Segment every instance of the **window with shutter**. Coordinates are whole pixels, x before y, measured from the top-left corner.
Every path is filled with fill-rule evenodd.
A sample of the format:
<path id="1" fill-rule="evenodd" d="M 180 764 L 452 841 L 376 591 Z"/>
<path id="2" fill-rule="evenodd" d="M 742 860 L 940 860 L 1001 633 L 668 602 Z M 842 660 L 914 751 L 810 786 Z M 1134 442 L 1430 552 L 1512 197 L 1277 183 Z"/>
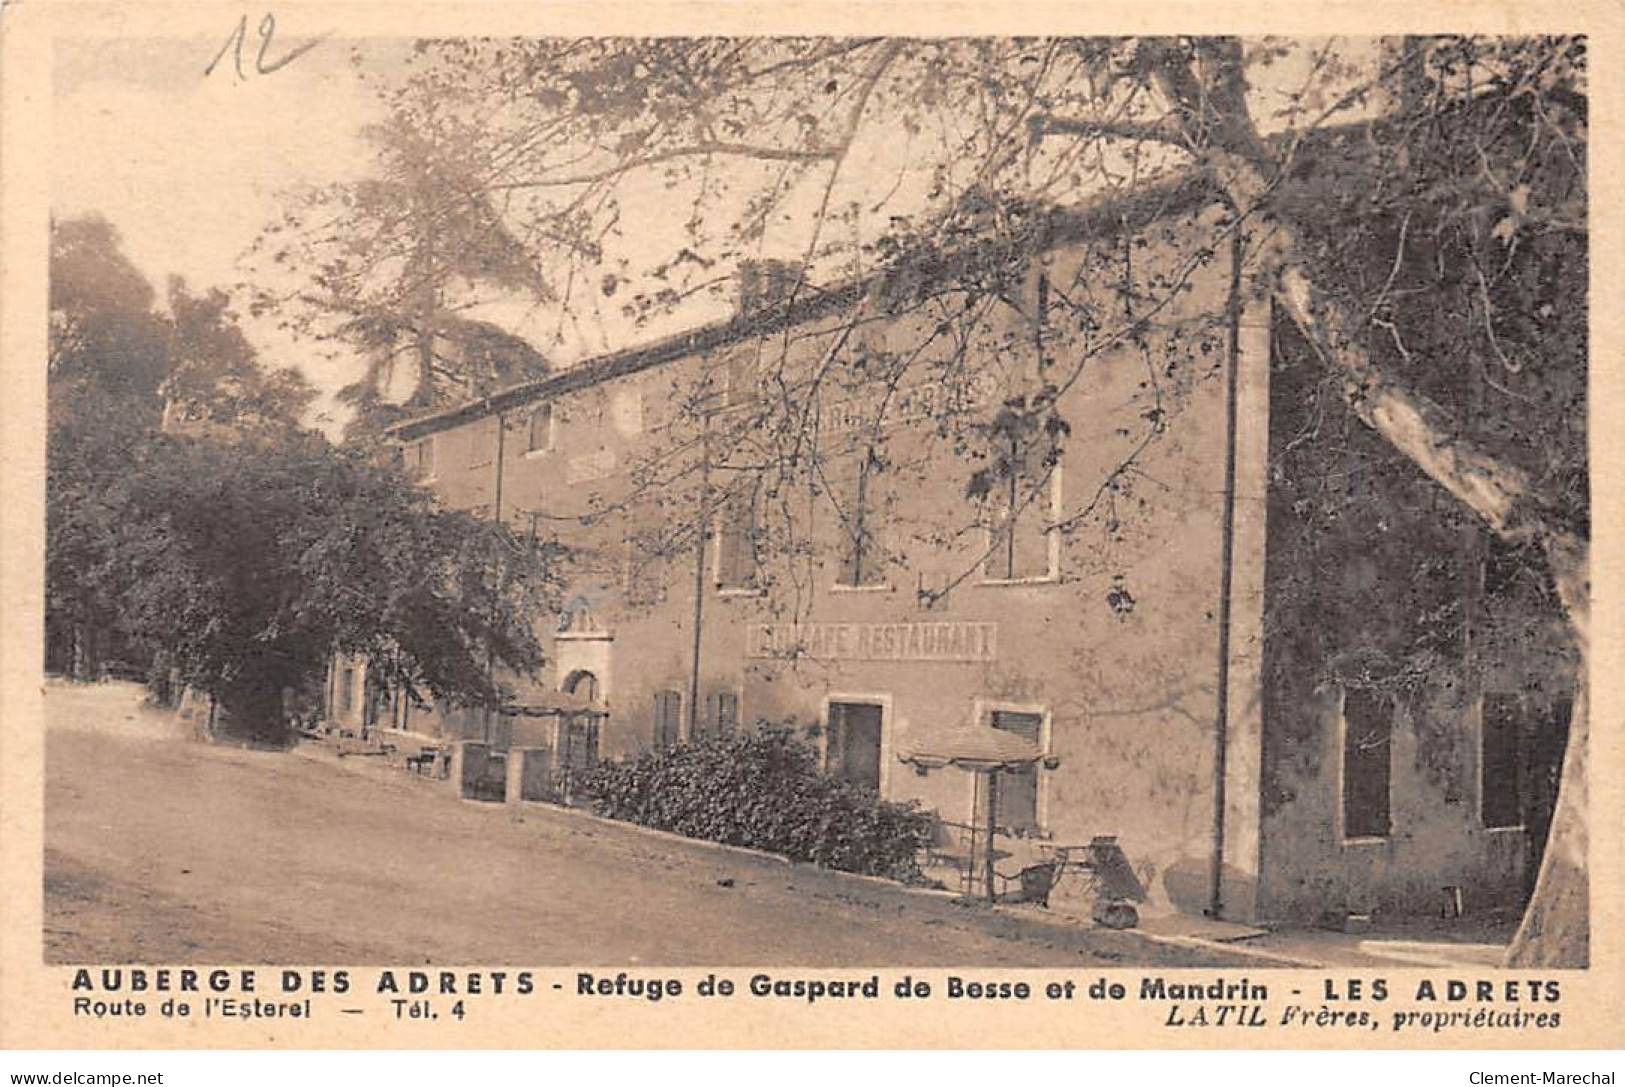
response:
<path id="1" fill-rule="evenodd" d="M 680 737 L 679 726 L 682 699 L 680 694 L 673 690 L 657 691 L 654 697 L 654 716 L 653 739 L 654 747 L 658 750 L 665 750 L 677 746 Z"/>
<path id="2" fill-rule="evenodd" d="M 1038 811 L 1038 782 L 1036 766 L 1029 765 L 1019 770 L 1001 772 L 999 776 L 995 817 L 995 824 L 1007 834 L 1030 834 L 1039 830 Z M 989 722 L 994 729 L 1015 733 L 1039 746 L 1042 742 L 1043 717 L 1039 713 L 993 710 Z"/>
<path id="3" fill-rule="evenodd" d="M 691 724 L 690 742 L 697 742 L 704 739 L 713 732 L 716 709 L 716 694 L 706 694 L 702 711 Z"/>
<path id="4" fill-rule="evenodd" d="M 408 447 L 405 459 L 406 470 L 412 479 L 421 481 L 433 478 L 435 473 L 434 441 L 433 436 L 419 440 Z"/>
<path id="5" fill-rule="evenodd" d="M 560 740 L 562 747 L 558 760 L 560 767 L 571 769 L 582 769 L 594 767 L 598 761 L 599 736 L 600 726 L 597 718 L 586 714 L 569 714 L 562 720 L 560 731 Z"/>
<path id="6" fill-rule="evenodd" d="M 715 718 L 717 734 L 725 737 L 734 734 L 738 729 L 738 695 L 731 691 L 718 692 Z"/>
<path id="7" fill-rule="evenodd" d="M 1526 760 L 1521 739 L 1526 731 L 1524 717 L 1518 696 L 1511 694 L 1489 694 L 1484 697 L 1481 716 L 1480 803 L 1482 826 L 1493 829 L 1515 828 L 1523 824 L 1524 767 Z"/>
<path id="8" fill-rule="evenodd" d="M 849 482 L 835 498 L 842 537 L 842 553 L 838 584 L 849 588 L 882 587 L 887 584 L 886 558 L 880 541 L 883 513 L 872 461 L 866 456 Z"/>
<path id="9" fill-rule="evenodd" d="M 755 487 L 747 486 L 728 497 L 721 510 L 717 538 L 717 586 L 720 591 L 748 591 L 757 587 L 758 551 L 758 504 Z"/>
<path id="10" fill-rule="evenodd" d="M 1012 439 L 1009 477 L 996 482 L 993 492 L 994 506 L 984 578 L 989 581 L 1024 581 L 1049 579 L 1056 575 L 1052 525 L 1054 503 L 1058 502 L 1060 466 L 1047 466 L 1032 452 L 1018 448 Z"/>

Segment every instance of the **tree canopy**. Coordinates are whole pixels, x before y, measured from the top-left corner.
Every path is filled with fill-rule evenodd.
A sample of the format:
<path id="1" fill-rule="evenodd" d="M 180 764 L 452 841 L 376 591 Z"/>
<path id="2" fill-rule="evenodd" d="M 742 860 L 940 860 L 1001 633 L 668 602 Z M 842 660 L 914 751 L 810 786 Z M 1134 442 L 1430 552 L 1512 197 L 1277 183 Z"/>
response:
<path id="1" fill-rule="evenodd" d="M 167 313 L 154 309 L 155 293 L 119 250 L 116 234 L 100 219 L 58 222 L 53 233 L 49 457 L 47 487 L 47 624 L 56 667 L 93 670 L 98 656 L 128 653 L 219 699 L 247 735 L 274 740 L 282 730 L 281 691 L 306 687 L 336 652 L 367 656 L 380 677 L 417 697 L 490 703 L 499 699 L 492 664 L 527 673 L 541 660 L 530 623 L 549 587 L 550 553 L 498 526 L 436 507 L 432 495 L 368 452 L 336 448 L 298 421 L 313 392 L 295 369 L 265 370 L 218 289 L 196 296 L 177 280 L 170 284 Z"/>
<path id="2" fill-rule="evenodd" d="M 131 464 L 101 492 L 110 528 L 105 557 L 119 588 L 119 621 L 132 637 L 164 655 L 186 684 L 214 694 L 248 720 L 248 730 L 274 738 L 281 728 L 281 689 L 299 689 L 321 674 L 333 652 L 365 657 L 380 680 L 404 689 L 414 698 L 490 704 L 500 699 L 491 664 L 529 674 L 541 661 L 530 619 L 544 604 L 549 575 L 546 552 L 489 522 L 436 507 L 432 494 L 409 483 L 397 469 L 308 433 L 274 440 L 251 439 L 230 443 L 157 437 L 139 447 Z"/>
<path id="3" fill-rule="evenodd" d="M 474 146 L 466 125 L 430 112 L 409 118 L 397 111 L 365 131 L 375 151 L 373 175 L 357 183 L 309 187 L 294 196 L 285 215 L 264 230 L 251 253 L 258 267 L 252 305 L 254 313 L 275 313 L 281 326 L 311 343 L 344 344 L 361 355 L 363 374 L 339 391 L 339 400 L 354 409 L 347 431 L 353 436 L 367 435 L 410 415 L 482 395 L 500 386 L 546 375 L 547 361 L 526 339 L 475 312 L 488 290 L 516 293 L 537 302 L 550 296 L 527 231 L 502 214 L 502 203 L 482 187 L 457 149 Z M 291 289 L 272 287 L 290 271 L 295 274 Z"/>

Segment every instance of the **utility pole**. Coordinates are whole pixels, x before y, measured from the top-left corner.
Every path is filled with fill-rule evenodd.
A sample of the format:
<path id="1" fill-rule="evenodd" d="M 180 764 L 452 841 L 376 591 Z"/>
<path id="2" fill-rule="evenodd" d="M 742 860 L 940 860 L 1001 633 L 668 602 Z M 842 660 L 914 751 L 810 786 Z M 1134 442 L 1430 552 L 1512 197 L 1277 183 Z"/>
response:
<path id="1" fill-rule="evenodd" d="M 693 627 L 687 732 L 685 739 L 691 741 L 698 733 L 703 620 L 703 604 L 705 596 L 705 570 L 710 521 L 709 454 L 709 436 L 711 413 L 711 403 L 708 397 L 702 408 L 703 415 L 701 443 L 700 489 L 695 551 L 694 599 L 692 621 Z"/>
<path id="2" fill-rule="evenodd" d="M 505 418 L 499 411 L 496 416 L 496 440 L 492 513 L 493 523 L 502 524 L 502 497 L 505 445 Z M 483 713 L 482 732 L 484 743 L 492 743 L 492 708 L 487 704 Z M 486 677 L 489 685 L 494 674 L 494 656 L 488 635 L 486 641 Z M 500 567 L 497 573 L 497 591 L 500 596 L 505 578 L 505 567 Z M 493 599 L 491 615 L 494 624 L 501 601 Z"/>

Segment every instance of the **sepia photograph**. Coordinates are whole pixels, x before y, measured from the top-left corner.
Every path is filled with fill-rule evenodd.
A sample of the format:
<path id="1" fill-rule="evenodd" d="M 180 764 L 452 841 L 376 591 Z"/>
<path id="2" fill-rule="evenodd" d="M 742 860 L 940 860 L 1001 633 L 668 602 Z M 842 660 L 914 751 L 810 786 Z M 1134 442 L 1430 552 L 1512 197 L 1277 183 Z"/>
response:
<path id="1" fill-rule="evenodd" d="M 920 35 L 622 34 L 350 33 L 303 5 L 263 12 L 222 7 L 207 31 L 58 33 L 51 42 L 48 133 L 41 628 L 43 964 L 107 1001 L 159 964 L 310 965 L 458 971 L 459 995 L 547 978 L 586 996 L 660 999 L 684 968 L 723 968 L 759 997 L 860 996 L 874 969 L 1029 970 L 1116 970 L 1170 1028 L 1225 1006 L 1266 1008 L 1271 971 L 1407 971 L 1522 986 L 1591 964 L 1587 694 L 1590 615 L 1588 36 L 1568 35 Z"/>

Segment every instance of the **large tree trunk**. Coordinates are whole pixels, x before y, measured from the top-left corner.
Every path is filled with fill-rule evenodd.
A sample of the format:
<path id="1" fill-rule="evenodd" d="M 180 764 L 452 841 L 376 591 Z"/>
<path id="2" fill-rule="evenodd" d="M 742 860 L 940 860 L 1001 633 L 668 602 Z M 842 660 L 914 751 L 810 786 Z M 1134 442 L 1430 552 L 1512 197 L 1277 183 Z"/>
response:
<path id="1" fill-rule="evenodd" d="M 290 741 L 290 734 L 283 714 L 282 681 L 277 675 L 248 668 L 224 687 L 218 698 L 218 712 L 215 723 L 215 736 L 259 746 L 286 747 Z"/>
<path id="2" fill-rule="evenodd" d="M 1589 704 L 1589 579 L 1587 550 L 1564 538 L 1548 539 L 1546 551 L 1555 586 L 1574 627 L 1580 652 L 1580 663 L 1557 802 L 1535 888 L 1506 958 L 1509 966 L 1586 967 L 1589 963 L 1589 878 L 1588 874 L 1589 816 L 1588 764 Z"/>
<path id="3" fill-rule="evenodd" d="M 1555 815 L 1532 897 L 1505 959 L 1508 966 L 1586 967 L 1589 959 L 1588 800 L 1587 767 L 1588 698 L 1586 680 L 1582 672 L 1574 702 Z"/>

